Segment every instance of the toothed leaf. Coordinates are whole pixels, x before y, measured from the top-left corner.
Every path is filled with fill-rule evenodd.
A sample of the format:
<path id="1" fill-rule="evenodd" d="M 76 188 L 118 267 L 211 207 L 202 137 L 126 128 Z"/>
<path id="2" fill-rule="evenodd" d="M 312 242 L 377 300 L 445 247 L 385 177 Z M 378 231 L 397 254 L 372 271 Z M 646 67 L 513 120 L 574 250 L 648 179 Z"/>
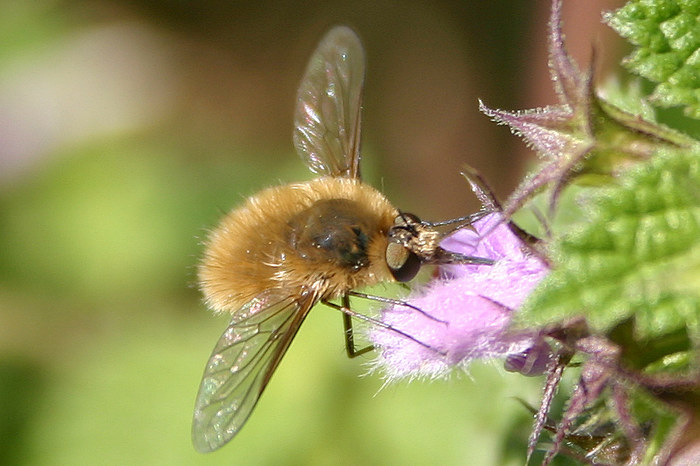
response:
<path id="1" fill-rule="evenodd" d="M 632 54 L 626 58 L 625 65 L 634 73 L 644 77 L 657 84 L 651 98 L 657 104 L 664 107 L 685 106 L 686 115 L 700 119 L 700 0 L 632 0 L 620 9 L 604 17 L 609 25 L 636 47 Z"/>
<path id="2" fill-rule="evenodd" d="M 553 270 L 533 293 L 518 316 L 519 321 L 528 325 L 548 323 L 583 314 L 594 329 L 604 332 L 631 316 L 635 316 L 635 332 L 639 338 L 654 338 L 687 326 L 696 329 L 700 318 L 700 152 L 666 150 L 659 152 L 648 161 L 632 168 L 617 184 L 595 189 L 585 200 L 584 207 L 588 217 L 553 242 L 552 255 L 556 263 Z"/>

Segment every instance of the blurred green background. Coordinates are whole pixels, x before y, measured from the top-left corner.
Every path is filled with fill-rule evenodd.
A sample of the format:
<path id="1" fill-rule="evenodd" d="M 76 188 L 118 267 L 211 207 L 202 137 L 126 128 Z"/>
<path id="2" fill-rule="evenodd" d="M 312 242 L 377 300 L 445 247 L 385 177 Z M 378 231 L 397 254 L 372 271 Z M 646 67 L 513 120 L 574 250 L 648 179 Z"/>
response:
<path id="1" fill-rule="evenodd" d="M 310 53 L 325 30 L 337 22 L 353 26 L 364 41 L 368 57 L 364 120 L 363 167 L 368 182 L 382 189 L 399 207 L 433 220 L 466 214 L 478 208 L 458 170 L 465 161 L 481 170 L 503 198 L 513 188 L 531 156 L 519 141 L 478 113 L 477 97 L 492 107 L 525 108 L 554 103 L 546 67 L 545 40 L 549 2 L 525 0 L 407 2 L 377 1 L 333 2 L 139 1 L 0 0 L 0 464 L 164 464 L 318 465 L 331 464 L 522 464 L 530 417 L 512 397 L 519 396 L 537 405 L 540 381 L 505 374 L 498 364 L 474 365 L 469 375 L 445 381 L 404 383 L 383 388 L 379 376 L 366 376 L 367 360 L 346 360 L 338 312 L 319 306 L 307 320 L 248 424 L 230 445 L 211 455 L 195 454 L 190 442 L 190 417 L 203 366 L 228 319 L 212 317 L 202 304 L 194 283 L 201 238 L 226 211 L 263 186 L 311 178 L 291 146 L 291 126 L 296 88 Z M 577 27 L 570 29 L 573 54 L 585 61 L 591 42 L 606 32 L 598 24 L 600 11 L 622 2 L 567 2 L 565 13 Z"/>

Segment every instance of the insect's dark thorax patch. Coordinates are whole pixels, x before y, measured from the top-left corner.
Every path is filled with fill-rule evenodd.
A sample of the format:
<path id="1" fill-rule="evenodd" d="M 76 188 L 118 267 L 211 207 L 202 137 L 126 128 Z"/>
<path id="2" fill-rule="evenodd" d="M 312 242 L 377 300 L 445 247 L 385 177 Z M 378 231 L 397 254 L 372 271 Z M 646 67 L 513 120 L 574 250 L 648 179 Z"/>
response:
<path id="1" fill-rule="evenodd" d="M 372 217 L 368 218 L 365 208 L 357 202 L 349 199 L 326 199 L 318 201 L 308 208 L 293 217 L 289 222 L 289 243 L 303 259 L 320 264 L 333 263 L 342 267 L 355 270 L 369 266 L 368 249 L 371 232 L 376 231 L 376 222 Z"/>

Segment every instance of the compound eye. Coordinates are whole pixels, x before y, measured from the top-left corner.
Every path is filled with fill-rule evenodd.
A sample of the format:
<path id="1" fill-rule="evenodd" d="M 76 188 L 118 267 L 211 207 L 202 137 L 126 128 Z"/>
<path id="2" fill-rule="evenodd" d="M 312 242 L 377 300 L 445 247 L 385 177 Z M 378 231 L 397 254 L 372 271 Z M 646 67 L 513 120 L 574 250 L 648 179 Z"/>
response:
<path id="1" fill-rule="evenodd" d="M 387 264 L 394 279 L 400 282 L 406 282 L 412 280 L 417 274 L 421 266 L 421 262 L 417 255 L 404 247 L 400 244 L 391 242 L 387 245 L 386 256 Z"/>

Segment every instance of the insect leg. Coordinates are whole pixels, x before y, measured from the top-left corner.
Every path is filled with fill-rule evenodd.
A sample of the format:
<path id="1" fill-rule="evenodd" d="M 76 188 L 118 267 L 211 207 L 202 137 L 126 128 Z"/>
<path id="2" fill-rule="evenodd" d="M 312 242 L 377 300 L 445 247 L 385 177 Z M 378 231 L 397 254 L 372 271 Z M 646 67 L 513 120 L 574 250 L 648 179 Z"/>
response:
<path id="1" fill-rule="evenodd" d="M 325 305 L 341 311 L 346 317 L 344 318 L 345 328 L 350 329 L 349 333 L 346 329 L 346 335 L 352 335 L 352 331 L 351 318 L 353 317 L 384 329 L 390 331 L 394 332 L 430 350 L 442 355 L 446 354 L 438 349 L 380 320 L 355 312 L 349 308 L 349 296 L 343 295 L 343 305 L 339 305 L 326 300 L 320 301 Z M 358 351 L 354 350 L 354 343 L 348 344 L 348 340 L 346 336 L 346 347 L 348 354 L 351 358 L 364 353 L 373 349 L 372 347 L 364 348 Z M 350 338 L 351 343 L 354 339 Z M 348 349 L 352 348 L 352 352 Z M 346 322 L 350 322 L 348 325 Z"/>
<path id="2" fill-rule="evenodd" d="M 346 348 L 346 352 L 349 358 L 353 358 L 361 355 L 373 350 L 375 348 L 372 344 L 358 350 L 355 345 L 353 328 L 352 323 L 352 315 L 344 311 L 350 309 L 349 295 L 344 294 L 342 298 L 342 306 L 343 314 L 342 312 Z"/>
<path id="3" fill-rule="evenodd" d="M 353 296 L 373 301 L 375 301 L 396 306 L 400 306 L 409 308 L 417 312 L 430 319 L 447 325 L 447 322 L 437 318 L 428 313 L 424 311 L 420 308 L 407 302 L 402 300 L 383 297 L 379 296 L 371 295 L 364 293 L 351 290 L 348 293 L 349 296 Z"/>

